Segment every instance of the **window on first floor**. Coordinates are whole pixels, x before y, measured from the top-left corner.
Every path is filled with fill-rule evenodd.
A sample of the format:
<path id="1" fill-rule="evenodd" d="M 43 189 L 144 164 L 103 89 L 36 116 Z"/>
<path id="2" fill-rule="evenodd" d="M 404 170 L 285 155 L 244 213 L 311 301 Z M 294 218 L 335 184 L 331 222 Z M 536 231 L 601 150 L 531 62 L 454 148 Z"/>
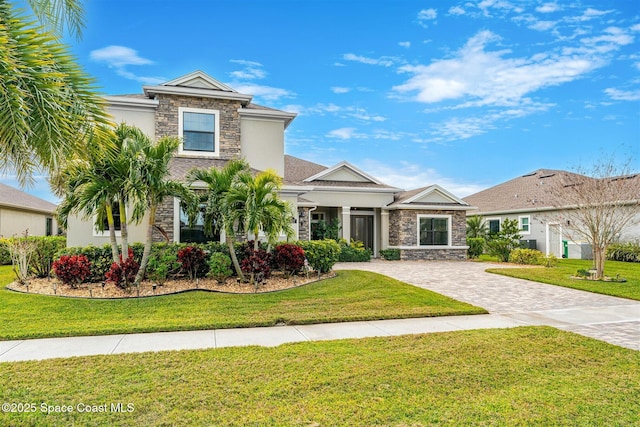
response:
<path id="1" fill-rule="evenodd" d="M 46 217 L 45 222 L 45 235 L 47 236 L 51 236 L 53 233 L 53 219 L 50 217 Z"/>
<path id="2" fill-rule="evenodd" d="M 450 245 L 450 216 L 418 216 L 419 246 L 445 246 Z"/>
<path id="3" fill-rule="evenodd" d="M 109 228 L 108 219 L 105 211 L 103 215 L 98 216 L 95 218 L 95 222 L 96 226 L 94 230 L 94 236 L 106 236 L 109 232 Z M 111 207 L 114 223 L 114 230 L 118 236 L 121 230 L 121 224 L 120 205 L 118 202 L 114 202 Z M 98 227 L 98 221 L 102 221 L 101 227 Z M 100 231 L 100 229 L 103 230 L 105 231 Z"/>
<path id="4" fill-rule="evenodd" d="M 500 230 L 500 219 L 489 219 L 487 222 L 488 226 L 488 230 L 489 234 L 495 234 L 499 232 Z"/>
<path id="5" fill-rule="evenodd" d="M 179 218 L 180 222 L 180 234 L 179 238 L 181 243 L 203 243 L 213 241 L 220 242 L 220 236 L 219 232 L 215 232 L 213 236 L 209 236 L 205 233 L 204 222 L 204 212 L 205 206 L 201 205 L 200 211 L 195 220 L 192 224 L 189 224 L 189 220 L 187 215 L 181 207 Z"/>
<path id="6" fill-rule="evenodd" d="M 217 155 L 219 147 L 219 112 L 214 110 L 179 108 L 179 130 L 182 141 L 181 152 L 199 155 Z"/>
<path id="7" fill-rule="evenodd" d="M 520 217 L 519 218 L 519 227 L 520 231 L 524 234 L 529 234 L 530 232 L 530 217 L 528 216 L 522 216 Z"/>

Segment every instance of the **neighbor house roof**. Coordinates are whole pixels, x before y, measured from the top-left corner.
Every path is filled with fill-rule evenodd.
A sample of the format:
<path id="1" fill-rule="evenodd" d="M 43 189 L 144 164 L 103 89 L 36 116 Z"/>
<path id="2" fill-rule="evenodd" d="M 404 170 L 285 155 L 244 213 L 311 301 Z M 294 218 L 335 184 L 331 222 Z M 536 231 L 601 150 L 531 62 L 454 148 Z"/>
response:
<path id="1" fill-rule="evenodd" d="M 57 207 L 56 205 L 47 201 L 31 195 L 10 186 L 0 183 L 0 207 L 6 207 L 23 210 L 35 211 L 48 214 L 53 214 Z"/>
<path id="2" fill-rule="evenodd" d="M 550 189 L 559 186 L 564 187 L 595 179 L 579 174 L 561 170 L 539 169 L 535 171 L 497 185 L 464 198 L 467 203 L 478 207 L 477 214 L 548 209 L 553 209 L 554 205 Z M 640 185 L 640 175 L 633 175 L 623 178 L 638 180 Z M 616 177 L 617 180 L 623 177 Z"/>

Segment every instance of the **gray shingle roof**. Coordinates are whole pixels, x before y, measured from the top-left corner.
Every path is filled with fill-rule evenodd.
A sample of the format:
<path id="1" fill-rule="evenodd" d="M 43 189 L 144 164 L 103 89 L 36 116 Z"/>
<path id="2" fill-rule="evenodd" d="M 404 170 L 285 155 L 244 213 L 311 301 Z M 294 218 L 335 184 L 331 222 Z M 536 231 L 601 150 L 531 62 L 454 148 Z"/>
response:
<path id="1" fill-rule="evenodd" d="M 31 195 L 10 186 L 0 183 L 0 206 L 3 206 L 40 212 L 53 214 L 56 209 L 56 205 L 47 201 Z"/>
<path id="2" fill-rule="evenodd" d="M 594 179 L 583 175 L 561 170 L 540 169 L 513 179 L 466 197 L 462 199 L 473 206 L 478 207 L 477 213 L 519 211 L 546 208 L 554 208 L 550 191 L 553 186 L 560 185 L 564 186 Z M 640 182 L 640 174 L 632 178 Z"/>

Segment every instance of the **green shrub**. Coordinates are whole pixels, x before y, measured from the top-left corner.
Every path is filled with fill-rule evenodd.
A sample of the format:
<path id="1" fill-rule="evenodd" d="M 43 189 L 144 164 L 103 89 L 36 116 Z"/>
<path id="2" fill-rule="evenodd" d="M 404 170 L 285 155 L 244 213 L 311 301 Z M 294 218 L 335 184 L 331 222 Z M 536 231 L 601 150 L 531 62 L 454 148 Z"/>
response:
<path id="1" fill-rule="evenodd" d="M 11 265 L 11 256 L 9 250 L 9 239 L 5 238 L 0 238 L 0 265 Z"/>
<path id="2" fill-rule="evenodd" d="M 519 233 L 519 225 L 517 220 L 506 219 L 502 222 L 500 231 L 492 235 L 486 243 L 488 253 L 493 256 L 497 256 L 500 261 L 508 262 L 511 251 L 519 247 L 519 241 L 521 237 Z"/>
<path id="3" fill-rule="evenodd" d="M 383 259 L 393 261 L 402 259 L 401 258 L 401 253 L 400 249 L 391 248 L 389 249 L 384 249 L 379 251 L 380 255 Z"/>
<path id="4" fill-rule="evenodd" d="M 510 262 L 518 264 L 533 265 L 541 265 L 545 257 L 543 253 L 539 251 L 534 249 L 530 249 L 518 248 L 511 251 L 509 258 Z"/>
<path id="5" fill-rule="evenodd" d="M 66 238 L 61 236 L 31 236 L 27 238 L 35 243 L 35 251 L 31 259 L 30 268 L 30 272 L 37 277 L 49 277 L 51 272 L 52 266 L 58 252 L 62 249 L 66 247 Z"/>
<path id="6" fill-rule="evenodd" d="M 585 269 L 578 269 L 576 273 L 576 276 L 581 277 L 589 277 L 590 275 L 589 271 Z"/>
<path id="7" fill-rule="evenodd" d="M 325 273 L 329 271 L 338 260 L 340 252 L 340 246 L 335 240 L 329 239 L 325 239 L 323 240 L 301 241 L 297 243 L 305 252 L 306 257 L 311 267 L 312 268 L 320 273 Z"/>
<path id="8" fill-rule="evenodd" d="M 173 276 L 180 270 L 180 265 L 177 261 L 177 244 L 168 245 L 164 243 L 161 243 L 153 246 L 146 271 L 146 275 L 150 280 L 159 285 L 163 285 L 167 281 L 169 277 Z"/>
<path id="9" fill-rule="evenodd" d="M 606 253 L 606 257 L 608 260 L 628 262 L 640 262 L 640 242 L 628 242 L 624 243 L 618 243 L 610 245 L 607 249 Z"/>
<path id="10" fill-rule="evenodd" d="M 470 237 L 466 240 L 469 247 L 467 251 L 468 257 L 472 259 L 477 258 L 483 254 L 486 241 L 485 238 L 479 237 Z"/>
<path id="11" fill-rule="evenodd" d="M 364 247 L 363 242 L 353 240 L 349 243 L 344 239 L 340 239 L 339 243 L 340 247 L 340 251 L 338 259 L 339 262 L 366 262 L 370 261 L 372 253 L 370 249 Z"/>
<path id="12" fill-rule="evenodd" d="M 219 283 L 224 283 L 228 277 L 230 277 L 233 273 L 231 266 L 232 262 L 230 256 L 222 252 L 212 252 L 208 260 L 209 270 L 207 274 L 208 277 L 212 277 Z"/>

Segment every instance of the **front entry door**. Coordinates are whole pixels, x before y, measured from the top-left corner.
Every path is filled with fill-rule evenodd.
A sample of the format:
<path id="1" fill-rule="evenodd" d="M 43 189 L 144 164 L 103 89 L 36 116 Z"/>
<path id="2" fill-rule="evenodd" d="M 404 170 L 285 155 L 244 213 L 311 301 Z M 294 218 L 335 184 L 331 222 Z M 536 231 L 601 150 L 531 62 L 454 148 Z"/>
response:
<path id="1" fill-rule="evenodd" d="M 373 252 L 373 243 L 374 241 L 373 236 L 374 226 L 373 228 L 374 218 L 372 215 L 351 215 L 351 239 L 363 242 L 364 246 Z"/>

